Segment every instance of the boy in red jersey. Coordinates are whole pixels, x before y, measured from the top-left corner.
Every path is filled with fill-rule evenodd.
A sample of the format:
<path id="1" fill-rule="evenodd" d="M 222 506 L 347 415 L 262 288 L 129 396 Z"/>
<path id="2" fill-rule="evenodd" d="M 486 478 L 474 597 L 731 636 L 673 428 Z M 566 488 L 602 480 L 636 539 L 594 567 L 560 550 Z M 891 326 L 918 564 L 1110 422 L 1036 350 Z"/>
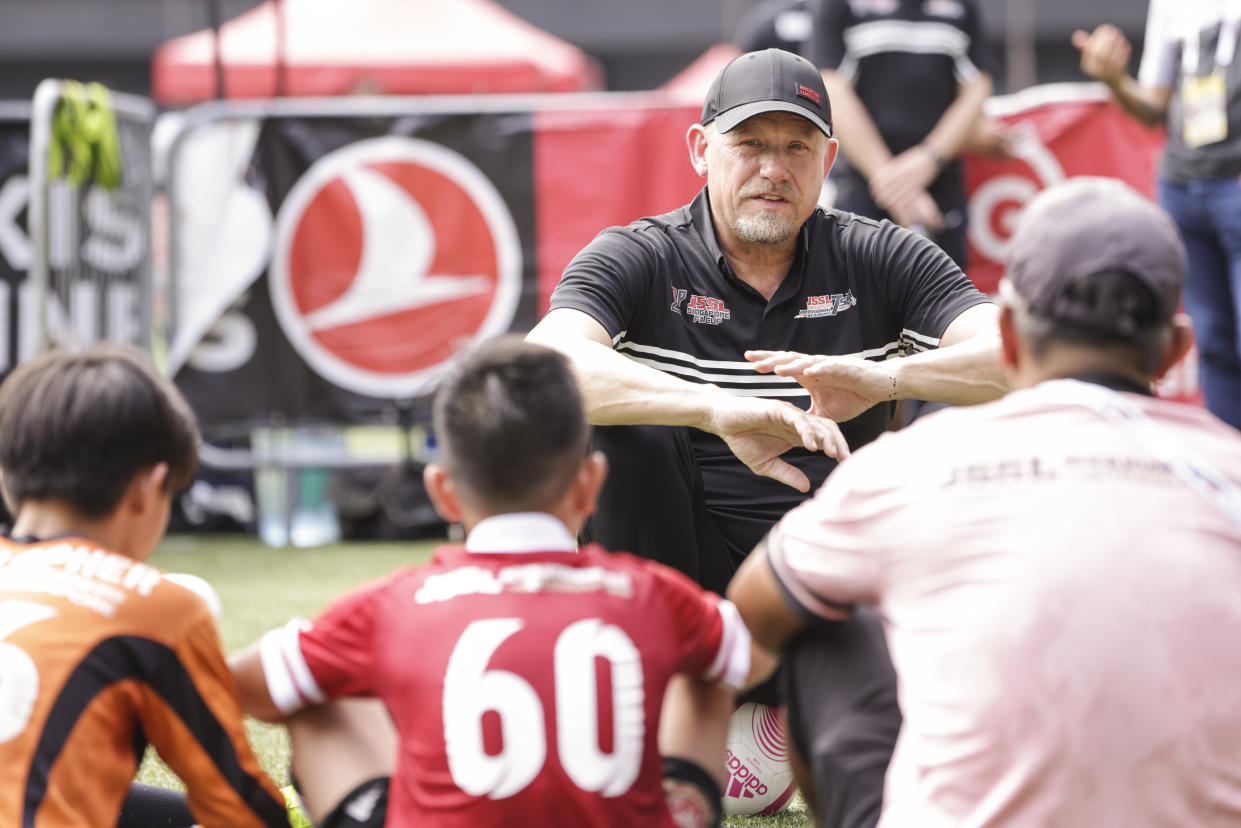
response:
<path id="1" fill-rule="evenodd" d="M 0 825 L 27 828 L 108 828 L 138 825 L 184 826 L 196 822 L 205 828 L 254 828 L 288 826 L 283 799 L 262 771 L 246 740 L 240 706 L 216 632 L 213 615 L 205 599 L 145 562 L 166 528 L 173 493 L 191 481 L 196 462 L 197 429 L 190 409 L 175 388 L 148 368 L 141 356 L 116 346 L 98 346 L 86 352 L 49 351 L 20 365 L 0 387 L 0 463 L 5 497 L 16 519 L 9 538 L 0 538 Z M 130 784 L 148 741 L 187 785 L 189 811 L 181 794 Z"/>
<path id="2" fill-rule="evenodd" d="M 691 825 L 718 821 L 725 738 L 733 691 L 745 683 L 752 669 L 750 635 L 731 604 L 666 566 L 589 546 L 579 550 L 574 537 L 593 508 L 607 470 L 603 455 L 590 453 L 581 397 L 565 358 L 550 349 L 506 337 L 482 345 L 439 389 L 433 415 L 443 458 L 426 469 L 427 491 L 444 518 L 462 523 L 468 534 L 464 546 L 443 546 L 429 565 L 397 571 L 340 599 L 310 625 L 297 622 L 269 634 L 232 662 L 249 713 L 272 719 L 290 716 L 294 766 L 311 816 L 321 828 L 352 826 L 488 826 L 524 821 L 532 825 Z M 377 697 L 395 725 L 396 742 L 387 741 L 385 714 L 372 704 L 322 704 L 343 697 Z"/>

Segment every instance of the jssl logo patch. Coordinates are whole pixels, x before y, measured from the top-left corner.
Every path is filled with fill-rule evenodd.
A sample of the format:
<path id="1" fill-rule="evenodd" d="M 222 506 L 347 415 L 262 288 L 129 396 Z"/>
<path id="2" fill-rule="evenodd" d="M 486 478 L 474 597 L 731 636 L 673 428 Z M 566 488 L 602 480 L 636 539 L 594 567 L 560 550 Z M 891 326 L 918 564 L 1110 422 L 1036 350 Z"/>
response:
<path id="1" fill-rule="evenodd" d="M 717 325 L 730 318 L 731 314 L 722 300 L 716 298 L 696 295 L 691 295 L 686 306 L 686 311 L 695 323 Z"/>
<path id="2" fill-rule="evenodd" d="M 832 294 L 807 297 L 806 307 L 798 312 L 795 317 L 799 319 L 833 316 L 857 304 L 857 300 L 850 290 L 842 294 Z"/>

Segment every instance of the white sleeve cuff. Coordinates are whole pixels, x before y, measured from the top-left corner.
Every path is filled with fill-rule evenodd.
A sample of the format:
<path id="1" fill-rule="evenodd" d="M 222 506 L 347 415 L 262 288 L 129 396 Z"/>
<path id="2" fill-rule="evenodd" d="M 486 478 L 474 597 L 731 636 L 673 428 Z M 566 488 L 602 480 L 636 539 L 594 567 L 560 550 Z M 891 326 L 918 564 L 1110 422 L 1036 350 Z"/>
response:
<path id="1" fill-rule="evenodd" d="M 300 632 L 309 627 L 305 619 L 294 619 L 284 626 L 270 631 L 263 636 L 260 642 L 260 656 L 268 691 L 273 703 L 282 714 L 288 715 L 305 707 L 325 700 L 325 695 L 314 679 L 300 649 Z"/>
<path id="2" fill-rule="evenodd" d="M 744 686 L 751 668 L 751 635 L 734 604 L 730 601 L 721 598 L 717 604 L 723 625 L 720 647 L 705 677 L 710 681 L 718 682 L 733 689 L 740 689 Z"/>

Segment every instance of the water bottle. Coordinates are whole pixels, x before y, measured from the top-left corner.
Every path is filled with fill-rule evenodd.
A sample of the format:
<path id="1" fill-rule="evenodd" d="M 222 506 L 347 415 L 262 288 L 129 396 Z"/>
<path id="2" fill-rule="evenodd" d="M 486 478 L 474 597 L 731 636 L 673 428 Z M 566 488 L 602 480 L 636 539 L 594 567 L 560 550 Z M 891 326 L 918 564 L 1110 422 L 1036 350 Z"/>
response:
<path id="1" fill-rule="evenodd" d="M 283 455 L 288 443 L 287 430 L 274 428 L 257 428 L 252 432 L 251 443 L 254 453 L 264 461 L 254 470 L 255 497 L 257 512 L 257 531 L 262 542 L 268 546 L 278 548 L 286 546 L 289 542 L 290 508 L 289 469 L 280 463 L 279 457 Z"/>
<path id="2" fill-rule="evenodd" d="M 252 447 L 261 461 L 255 472 L 255 492 L 258 515 L 257 524 L 259 537 L 266 545 L 278 548 L 290 545 L 301 548 L 336 542 L 342 537 L 338 512 L 328 492 L 332 455 L 343 454 L 343 436 L 339 430 L 328 428 L 269 428 L 257 428 L 252 434 Z"/>
<path id="3" fill-rule="evenodd" d="M 296 474 L 289 540 L 292 545 L 300 548 L 317 546 L 337 542 L 341 537 L 341 529 L 336 505 L 329 495 L 328 488 L 331 472 L 327 464 L 333 455 L 344 451 L 343 436 L 337 428 L 301 428 L 294 432 L 295 453 L 321 459 L 322 466 L 303 465 Z"/>

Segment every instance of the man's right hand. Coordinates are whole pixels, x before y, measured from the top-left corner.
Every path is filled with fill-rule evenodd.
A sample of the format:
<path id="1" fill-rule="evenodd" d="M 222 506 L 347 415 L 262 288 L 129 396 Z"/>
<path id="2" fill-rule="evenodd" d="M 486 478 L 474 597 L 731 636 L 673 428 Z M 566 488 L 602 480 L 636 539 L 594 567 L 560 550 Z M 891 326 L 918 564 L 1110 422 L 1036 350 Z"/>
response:
<path id="1" fill-rule="evenodd" d="M 806 412 L 785 401 L 751 397 L 730 397 L 728 403 L 715 408 L 708 430 L 720 436 L 736 456 L 757 474 L 773 478 L 802 492 L 809 492 L 810 481 L 801 470 L 779 458 L 789 449 L 800 446 L 812 451 L 820 451 L 841 461 L 849 455 L 848 445 L 835 422 L 826 418 Z"/>
<path id="2" fill-rule="evenodd" d="M 1070 41 L 1081 53 L 1081 68 L 1083 73 L 1114 88 L 1118 86 L 1126 75 L 1132 49 L 1128 40 L 1119 28 L 1111 24 L 1102 24 L 1089 34 L 1083 30 L 1074 31 Z"/>

